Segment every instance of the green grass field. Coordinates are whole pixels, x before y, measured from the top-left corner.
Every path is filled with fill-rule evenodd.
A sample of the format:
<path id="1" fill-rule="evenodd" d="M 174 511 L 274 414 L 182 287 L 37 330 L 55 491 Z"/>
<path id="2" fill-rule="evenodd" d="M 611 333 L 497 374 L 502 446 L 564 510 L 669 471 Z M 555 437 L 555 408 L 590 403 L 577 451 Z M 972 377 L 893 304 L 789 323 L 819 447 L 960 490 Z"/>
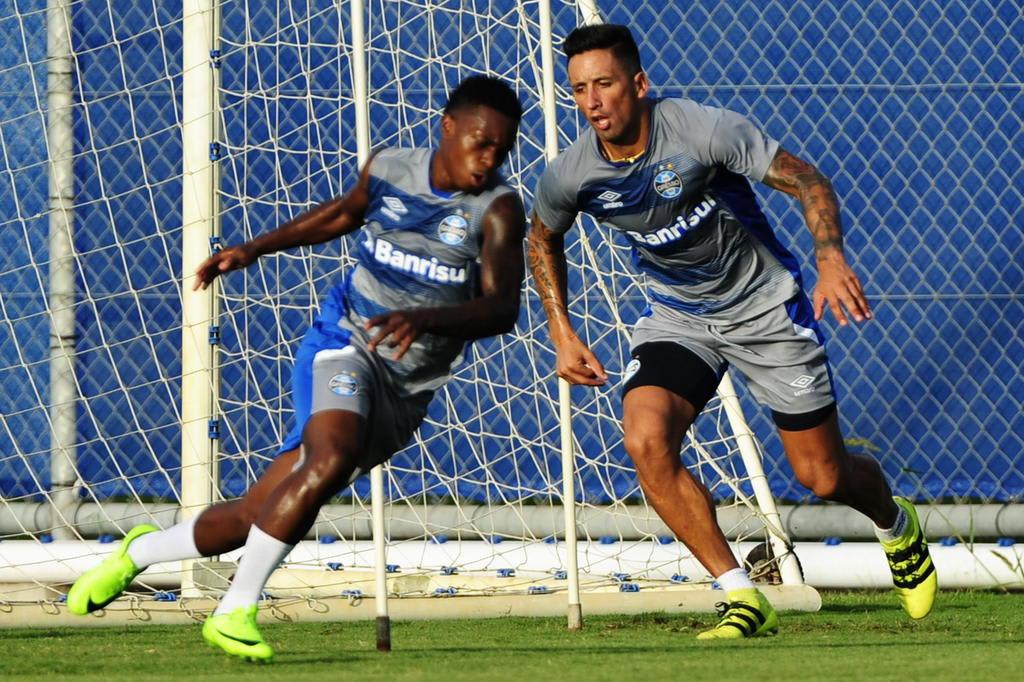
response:
<path id="1" fill-rule="evenodd" d="M 567 633 L 561 619 L 502 619 L 466 621 L 400 622 L 393 624 L 394 651 L 384 655 L 374 651 L 373 623 L 268 625 L 264 632 L 279 654 L 273 664 L 262 666 L 231 660 L 201 643 L 199 626 L 159 626 L 0 630 L 0 678 L 11 679 L 70 677 L 77 679 L 189 679 L 198 681 L 240 678 L 366 680 L 546 680 L 571 681 L 706 680 L 931 680 L 1024 680 L 1024 594 L 942 593 L 936 610 L 925 622 L 908 622 L 888 594 L 825 593 L 823 611 L 813 614 L 785 613 L 781 635 L 771 639 L 710 644 L 695 642 L 694 635 L 714 620 L 711 615 L 678 615 L 609 616 L 588 618 L 583 632 Z"/>

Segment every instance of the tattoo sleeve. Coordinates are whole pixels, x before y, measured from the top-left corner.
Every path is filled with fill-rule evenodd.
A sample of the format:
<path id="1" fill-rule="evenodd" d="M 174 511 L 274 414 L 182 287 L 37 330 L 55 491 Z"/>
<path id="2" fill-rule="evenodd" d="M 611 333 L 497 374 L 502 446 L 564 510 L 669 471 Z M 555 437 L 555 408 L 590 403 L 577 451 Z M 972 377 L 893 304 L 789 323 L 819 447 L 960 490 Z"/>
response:
<path id="1" fill-rule="evenodd" d="M 534 284 L 548 318 L 552 339 L 556 340 L 573 335 L 567 309 L 566 278 L 566 264 L 563 235 L 553 232 L 534 214 L 527 242 L 528 263 L 534 279 Z"/>
<path id="2" fill-rule="evenodd" d="M 837 198 L 829 180 L 812 165 L 780 148 L 776 154 L 764 179 L 764 184 L 798 198 L 802 205 L 806 222 L 813 237 L 816 257 L 820 260 L 843 255 L 843 237 Z"/>

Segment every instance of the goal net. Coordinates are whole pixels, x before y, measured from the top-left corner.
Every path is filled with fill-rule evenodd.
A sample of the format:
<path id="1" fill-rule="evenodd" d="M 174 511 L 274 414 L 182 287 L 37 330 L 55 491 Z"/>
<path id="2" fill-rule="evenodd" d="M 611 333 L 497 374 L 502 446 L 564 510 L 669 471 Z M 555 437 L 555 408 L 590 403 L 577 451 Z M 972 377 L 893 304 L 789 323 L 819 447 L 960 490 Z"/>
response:
<path id="1" fill-rule="evenodd" d="M 185 239 L 194 230 L 181 206 L 199 195 L 211 205 L 206 249 L 250 239 L 349 187 L 357 175 L 355 68 L 349 3 L 223 3 L 199 15 L 210 33 L 182 30 L 182 16 L 198 13 L 193 3 L 144 6 L 124 0 L 0 3 L 0 292 L 0 385 L 3 391 L 0 467 L 0 601 L 40 604 L 47 613 L 78 573 L 97 562 L 136 523 L 168 526 L 212 502 L 241 496 L 271 461 L 291 423 L 290 368 L 296 347 L 324 295 L 349 264 L 349 240 L 267 257 L 246 271 L 223 278 L 200 327 L 210 369 L 199 375 L 183 364 L 183 345 L 195 350 L 197 333 L 183 322 L 190 284 L 182 275 Z M 701 607 L 715 602 L 708 576 L 647 507 L 622 444 L 619 390 L 631 324 L 646 304 L 623 241 L 588 221 L 567 242 L 570 307 L 575 328 L 610 370 L 608 388 L 572 390 L 575 500 L 564 498 L 554 360 L 543 313 L 528 281 L 514 333 L 473 343 L 451 383 L 436 395 L 420 433 L 384 467 L 388 591 L 395 597 L 430 597 L 423 613 L 457 612 L 457 604 L 521 596 L 528 612 L 561 612 L 569 579 L 569 552 L 578 557 L 582 589 L 617 610 L 652 610 L 646 595 L 697 588 Z M 545 161 L 541 5 L 535 1 L 367 1 L 365 10 L 369 136 L 371 145 L 426 146 L 433 140 L 446 94 L 463 76 L 491 73 L 513 83 L 527 112 L 505 173 L 527 203 Z M 678 86 L 698 63 L 717 62 L 689 94 L 747 111 L 781 136 L 788 107 L 797 107 L 796 123 L 817 115 L 821 98 L 772 95 L 785 67 L 762 75 L 766 56 L 744 47 L 728 60 L 719 54 L 743 26 L 738 15 L 641 2 L 612 8 L 606 19 L 632 24 L 661 94 L 683 94 Z M 794 500 L 803 496 L 774 465 L 767 479 L 757 465 L 770 430 L 755 410 L 753 439 L 741 415 L 753 408 L 741 390 L 741 401 L 724 391 L 697 421 L 681 456 L 713 492 L 723 528 L 762 580 L 779 583 L 787 542 L 767 490 Z M 266 588 L 274 604 L 293 604 L 298 615 L 319 613 L 317 604 L 343 597 L 353 608 L 375 591 L 370 486 L 366 477 L 338 495 Z M 216 561 L 155 566 L 142 575 L 121 610 L 128 614 L 216 596 L 233 570 L 237 551 Z M 195 69 L 181 67 L 197 43 L 212 81 L 212 136 L 192 136 Z M 581 128 L 564 83 L 564 61 L 555 53 L 558 146 L 570 144 Z M 685 62 L 667 28 L 701 19 L 715 27 L 715 42 L 692 40 Z M 985 469 L 997 483 L 974 492 L 989 502 L 1021 488 L 1019 477 L 996 462 Z M 584 18 L 576 2 L 551 2 L 554 44 Z M 875 172 L 851 167 L 841 179 L 860 179 L 852 203 L 867 204 L 893 190 L 871 188 Z M 870 437 L 860 417 L 853 434 L 866 444 L 896 443 L 902 432 L 879 416 Z M 183 448 L 182 427 L 195 405 L 210 403 L 198 440 Z M 198 149 L 209 162 L 210 185 L 203 190 L 184 158 Z M 904 478 L 902 492 L 941 498 L 943 487 Z M 793 209 L 775 202 L 768 207 L 798 242 Z M 564 507 L 574 505 L 579 546 L 566 543 Z M 188 447 L 205 451 L 209 465 L 182 460 Z M 791 567 L 786 581 L 813 607 Z M 721 85 L 751 78 L 757 89 Z M 861 120 L 852 108 L 845 123 Z"/>

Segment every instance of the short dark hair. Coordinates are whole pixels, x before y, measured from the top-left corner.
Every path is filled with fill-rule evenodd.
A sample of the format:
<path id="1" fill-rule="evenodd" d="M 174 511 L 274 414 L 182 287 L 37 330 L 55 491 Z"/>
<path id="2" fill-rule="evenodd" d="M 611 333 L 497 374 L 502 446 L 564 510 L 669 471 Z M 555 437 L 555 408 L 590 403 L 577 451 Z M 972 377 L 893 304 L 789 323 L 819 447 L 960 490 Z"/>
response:
<path id="1" fill-rule="evenodd" d="M 506 82 L 498 78 L 484 75 L 476 75 L 464 78 L 450 94 L 447 102 L 443 110 L 445 114 L 451 114 L 457 110 L 473 106 L 485 106 L 505 115 L 518 126 L 522 116 L 522 106 L 516 94 Z"/>
<path id="2" fill-rule="evenodd" d="M 637 45 L 628 27 L 615 24 L 596 24 L 577 27 L 566 38 L 562 47 L 568 60 L 581 53 L 598 49 L 607 49 L 611 50 L 616 59 L 629 75 L 634 75 L 642 70 L 642 65 Z"/>

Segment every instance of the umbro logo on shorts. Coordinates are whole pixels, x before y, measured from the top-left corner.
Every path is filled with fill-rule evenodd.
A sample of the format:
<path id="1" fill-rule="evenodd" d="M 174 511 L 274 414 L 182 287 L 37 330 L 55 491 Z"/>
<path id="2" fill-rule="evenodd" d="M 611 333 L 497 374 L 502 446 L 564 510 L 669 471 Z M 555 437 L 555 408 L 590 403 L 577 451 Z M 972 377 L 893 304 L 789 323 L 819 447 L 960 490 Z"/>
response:
<path id="1" fill-rule="evenodd" d="M 800 396 L 814 391 L 815 390 L 812 386 L 815 380 L 814 376 L 806 375 L 801 375 L 793 381 L 788 384 L 791 386 L 802 390 L 795 391 L 793 396 Z"/>
<path id="2" fill-rule="evenodd" d="M 798 388 L 805 388 L 814 382 L 814 377 L 809 375 L 801 375 L 796 379 L 788 385 Z"/>

